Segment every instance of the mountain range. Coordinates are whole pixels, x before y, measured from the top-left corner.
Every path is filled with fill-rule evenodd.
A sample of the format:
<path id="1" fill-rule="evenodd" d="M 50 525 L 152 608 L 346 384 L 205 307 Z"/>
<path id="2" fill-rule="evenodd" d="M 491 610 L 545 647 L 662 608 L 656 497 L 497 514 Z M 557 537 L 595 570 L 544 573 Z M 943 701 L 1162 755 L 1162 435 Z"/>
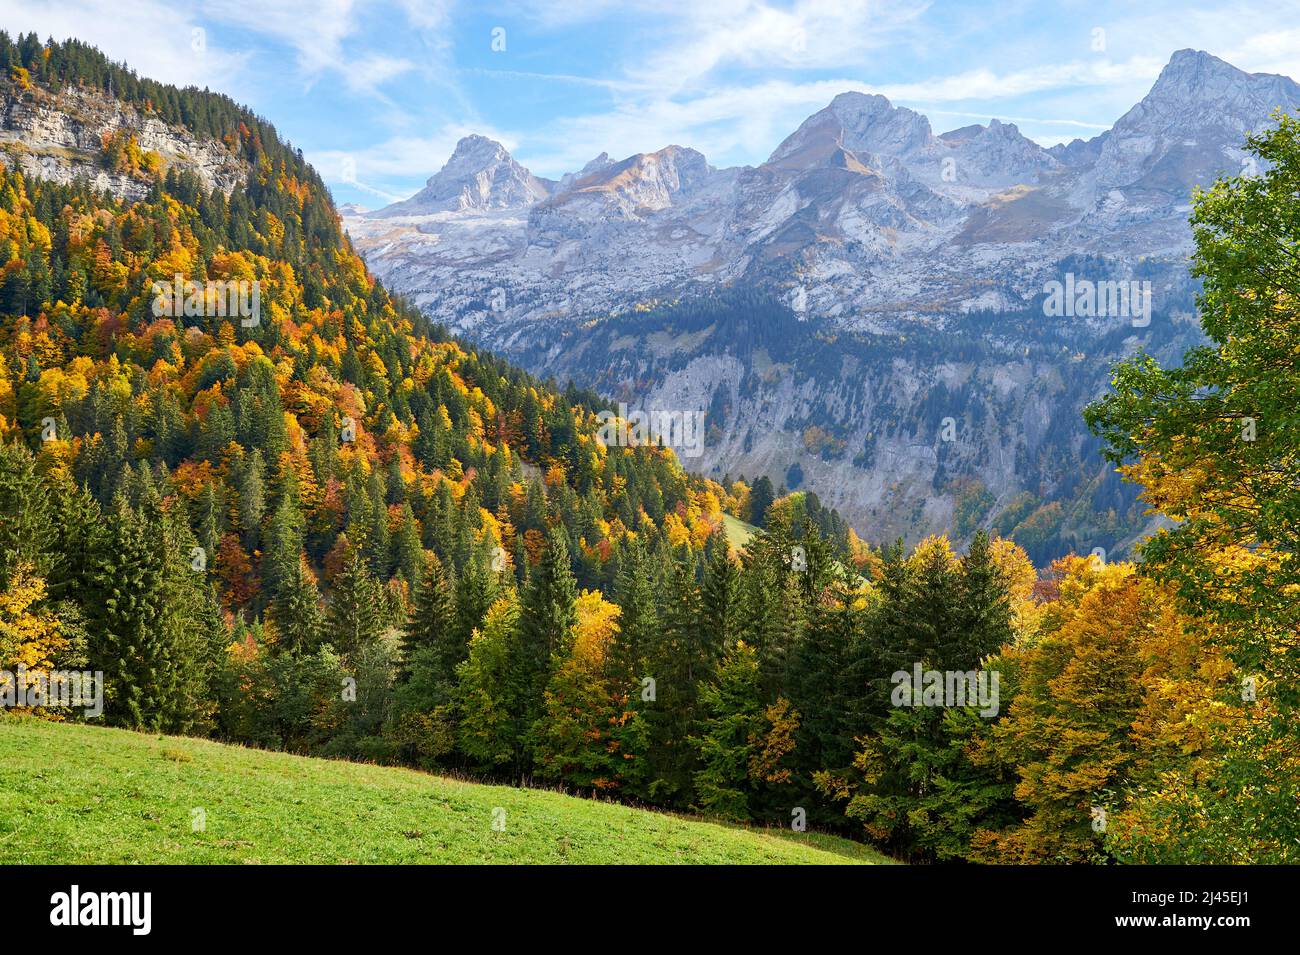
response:
<path id="1" fill-rule="evenodd" d="M 1175 52 L 1147 95 L 1098 137 L 1045 148 L 998 119 L 936 135 L 926 117 L 879 96 L 846 91 L 801 124 L 758 167 L 714 168 L 698 150 L 676 145 L 614 161 L 605 153 L 557 181 L 535 177 L 498 143 L 477 135 L 463 139 L 446 165 L 414 197 L 374 212 L 345 215 L 345 226 L 372 269 L 429 315 L 544 374 L 571 379 L 638 406 L 710 409 L 710 442 L 703 457 L 686 463 L 713 475 L 760 475 L 813 489 L 873 538 L 987 526 L 1018 534 L 1043 557 L 1078 546 L 1126 547 L 1147 527 L 1141 509 L 1096 456 L 1077 411 L 1104 388 L 1110 363 L 1140 346 L 1171 358 L 1197 339 L 1188 218 L 1192 191 L 1221 175 L 1253 172 L 1244 139 L 1267 125 L 1274 110 L 1300 107 L 1300 85 L 1283 76 L 1246 73 L 1203 51 Z M 1049 284 L 1068 275 L 1093 282 L 1150 282 L 1150 324 L 1106 314 L 1047 319 L 1041 304 Z M 940 434 L 945 418 L 954 418 L 956 438 Z M 781 327 L 771 348 L 753 346 Z"/>

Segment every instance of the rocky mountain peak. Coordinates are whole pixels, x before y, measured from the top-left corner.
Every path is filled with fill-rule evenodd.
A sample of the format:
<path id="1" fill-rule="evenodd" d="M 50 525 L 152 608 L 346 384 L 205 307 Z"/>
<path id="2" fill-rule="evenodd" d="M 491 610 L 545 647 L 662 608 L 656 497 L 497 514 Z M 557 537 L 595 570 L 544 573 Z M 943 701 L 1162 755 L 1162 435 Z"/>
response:
<path id="1" fill-rule="evenodd" d="M 934 140 L 929 120 L 907 108 L 894 106 L 882 95 L 847 92 L 836 96 L 827 107 L 810 117 L 773 152 L 768 161 L 772 166 L 792 166 L 802 157 L 814 164 L 829 155 L 835 147 L 873 156 L 902 157 L 924 148 Z"/>
<path id="2" fill-rule="evenodd" d="M 476 133 L 461 139 L 447 162 L 440 171 L 428 179 L 425 188 L 407 200 L 385 207 L 376 216 L 412 215 L 459 211 L 522 208 L 546 198 L 551 191 L 547 183 L 516 162 L 501 143 Z"/>
<path id="3" fill-rule="evenodd" d="M 557 195 L 554 202 L 563 203 L 584 195 L 605 195 L 627 214 L 636 210 L 662 209 L 671 205 L 678 194 L 689 194 L 706 180 L 712 171 L 704 156 L 694 149 L 671 145 L 655 152 L 636 154 L 620 162 L 610 162 L 605 154 L 590 163 L 577 175 L 567 191 Z"/>
<path id="4" fill-rule="evenodd" d="M 565 192 L 572 188 L 581 180 L 588 176 L 614 164 L 614 160 L 603 150 L 599 155 L 588 162 L 577 173 L 567 173 L 561 178 L 556 193 Z"/>
<path id="5" fill-rule="evenodd" d="M 1172 56 L 1148 94 L 1122 117 L 1102 138 L 1096 164 L 1096 185 L 1102 189 L 1129 186 L 1168 193 L 1183 202 L 1191 187 L 1207 184 L 1220 174 L 1240 170 L 1241 148 L 1247 133 L 1267 127 L 1276 108 L 1300 108 L 1300 85 L 1278 74 L 1249 74 L 1204 51 L 1180 50 Z"/>
<path id="6" fill-rule="evenodd" d="M 1175 52 L 1160 74 L 1148 95 L 1147 99 L 1160 99 L 1172 96 L 1195 96 L 1213 90 L 1216 85 L 1237 83 L 1249 75 L 1207 52 L 1190 49 L 1184 49 Z"/>

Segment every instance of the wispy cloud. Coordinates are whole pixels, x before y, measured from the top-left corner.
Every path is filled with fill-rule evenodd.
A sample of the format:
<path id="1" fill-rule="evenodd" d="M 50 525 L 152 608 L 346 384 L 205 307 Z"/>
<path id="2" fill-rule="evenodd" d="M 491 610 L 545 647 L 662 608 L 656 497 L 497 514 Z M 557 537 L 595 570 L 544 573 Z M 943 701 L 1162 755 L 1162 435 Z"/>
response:
<path id="1" fill-rule="evenodd" d="M 839 92 L 854 91 L 884 95 L 897 105 L 910 105 L 927 114 L 943 115 L 946 111 L 926 109 L 928 104 L 1007 99 L 1037 92 L 1153 80 L 1164 63 L 1150 58 L 1135 58 L 1125 63 L 1073 62 L 1000 74 L 983 70 L 904 84 L 872 84 L 845 77 L 805 82 L 775 80 L 753 85 L 721 85 L 691 98 L 652 97 L 628 99 L 609 112 L 569 118 L 523 143 L 526 157 L 548 176 L 575 167 L 600 151 L 622 154 L 656 149 L 671 142 L 694 146 L 714 158 L 734 155 L 737 144 L 749 155 L 769 151 L 809 114 L 827 105 Z M 995 108 L 982 112 L 947 113 L 986 121 L 996 116 L 1007 121 L 1077 127 L 1081 133 L 1102 131 L 1108 126 L 1067 117 L 1041 119 L 1010 116 Z"/>
<path id="2" fill-rule="evenodd" d="M 1185 47 L 1207 50 L 1248 71 L 1300 74 L 1300 0 L 1149 0 L 1140 7 L 1118 0 L 974 0 L 965 3 L 898 0 L 502 0 L 488 5 L 451 0 L 0 0 L 0 16 L 6 29 L 87 40 L 145 75 L 183 85 L 209 86 L 247 102 L 301 144 L 342 198 L 406 196 L 444 163 L 460 136 L 475 131 L 501 140 L 538 174 L 557 177 L 604 151 L 620 157 L 677 143 L 701 149 L 717 166 L 760 162 L 803 120 L 845 90 L 873 91 L 930 116 L 939 130 L 943 120 L 1016 122 L 1027 136 L 1045 144 L 1103 130 L 1143 96 L 1173 50 Z M 508 50 L 491 54 L 487 36 L 498 24 L 509 31 Z M 193 31 L 204 30 L 201 51 L 192 46 Z"/>
<path id="3" fill-rule="evenodd" d="M 205 0 L 199 8 L 203 16 L 230 26 L 278 41 L 296 52 L 298 65 L 303 75 L 310 79 L 329 69 L 343 68 L 344 64 L 343 42 L 358 26 L 358 12 L 356 0 L 275 0 L 269 3 L 250 2 L 246 0 Z"/>
<path id="4" fill-rule="evenodd" d="M 930 3 L 883 0 L 801 0 L 788 7 L 749 0 L 722 0 L 714 3 L 682 3 L 679 15 L 661 48 L 647 51 L 643 61 L 629 65 L 629 74 L 670 95 L 699 85 L 722 69 L 809 70 L 843 67 L 848 62 L 860 62 L 871 51 L 898 40 L 901 34 L 915 27 Z"/>

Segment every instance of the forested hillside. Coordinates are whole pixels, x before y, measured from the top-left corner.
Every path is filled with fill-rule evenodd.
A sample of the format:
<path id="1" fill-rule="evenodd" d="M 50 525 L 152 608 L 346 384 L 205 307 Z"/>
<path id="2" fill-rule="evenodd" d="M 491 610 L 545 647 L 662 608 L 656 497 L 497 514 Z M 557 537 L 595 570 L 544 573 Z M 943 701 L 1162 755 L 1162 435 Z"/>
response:
<path id="1" fill-rule="evenodd" d="M 229 192 L 140 148 L 127 129 L 104 140 L 101 161 L 148 186 L 140 200 L 25 176 L 11 160 L 0 175 L 0 588 L 0 670 L 89 668 L 106 674 L 105 722 L 309 753 L 447 769 L 745 820 L 828 828 L 867 837 L 896 854 L 922 861 L 1141 861 L 1199 854 L 1238 861 L 1294 856 L 1275 828 L 1231 830 L 1217 817 L 1196 825 L 1204 768 L 1240 739 L 1239 661 L 1173 600 L 1180 582 L 1091 558 L 1068 558 L 1039 574 L 1017 544 L 979 534 L 961 556 L 940 536 L 914 548 L 867 546 L 812 496 L 689 476 L 665 448 L 606 446 L 598 396 L 544 383 L 447 337 L 381 288 L 349 245 L 322 180 L 270 127 L 220 96 L 141 82 L 84 46 L 0 38 L 6 97 L 42 97 L 72 86 L 221 141 L 249 170 Z M 900 705 L 894 675 L 913 669 L 1000 672 L 992 707 Z M 260 312 L 250 316 L 216 314 L 212 282 L 258 282 Z M 201 284 L 181 315 L 160 314 L 158 287 L 180 278 Z M 748 519 L 759 531 L 739 549 L 727 541 L 724 517 Z M 1226 795 L 1215 806 L 1244 819 L 1258 802 Z M 1281 720 L 1287 710 L 1263 696 L 1251 719 Z M 1272 814 L 1295 789 L 1270 794 Z M 1159 821 L 1183 812 L 1183 833 Z"/>

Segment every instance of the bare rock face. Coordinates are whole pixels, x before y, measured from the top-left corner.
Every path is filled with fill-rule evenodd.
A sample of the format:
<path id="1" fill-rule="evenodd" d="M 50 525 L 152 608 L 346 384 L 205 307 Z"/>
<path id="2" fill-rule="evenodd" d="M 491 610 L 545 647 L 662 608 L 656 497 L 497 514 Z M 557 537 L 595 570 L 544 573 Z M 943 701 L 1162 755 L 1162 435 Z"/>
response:
<path id="1" fill-rule="evenodd" d="M 480 135 L 471 135 L 460 140 L 447 164 L 427 181 L 425 188 L 409 199 L 386 207 L 374 214 L 381 217 L 424 215 L 442 212 L 481 211 L 520 208 L 542 200 L 550 193 L 551 184 L 534 176 L 515 161 L 501 144 Z"/>
<path id="2" fill-rule="evenodd" d="M 566 173 L 559 182 L 556 189 L 557 193 L 568 192 L 577 181 L 614 164 L 614 160 L 610 158 L 607 152 L 603 152 L 590 161 L 579 171 L 575 173 Z"/>
<path id="3" fill-rule="evenodd" d="M 1094 174 L 1098 189 L 1124 187 L 1155 191 L 1184 191 L 1203 182 L 1220 170 L 1240 171 L 1243 144 L 1247 133 L 1264 128 L 1274 110 L 1300 103 L 1300 86 L 1285 77 L 1268 74 L 1248 74 L 1207 53 L 1184 49 L 1174 54 L 1147 96 L 1116 122 L 1115 126 L 1104 135 Z"/>
<path id="4" fill-rule="evenodd" d="M 633 401 L 726 400 L 728 419 L 702 459 L 685 463 L 712 473 L 783 476 L 789 466 L 863 529 L 916 534 L 949 527 L 973 481 L 994 502 L 986 520 L 1030 494 L 1069 509 L 1122 510 L 1108 475 L 1093 487 L 1097 458 L 1077 411 L 1104 387 L 1109 364 L 1140 344 L 1175 359 L 1198 335 L 1188 271 L 1190 193 L 1218 176 L 1252 172 L 1243 149 L 1246 132 L 1266 128 L 1275 109 L 1300 109 L 1300 86 L 1283 76 L 1245 73 L 1208 54 L 1187 50 L 1175 54 L 1147 95 L 1101 136 L 1046 150 L 998 119 L 935 135 L 926 117 L 876 96 L 845 92 L 805 121 L 758 167 L 715 169 L 696 151 L 676 146 L 614 162 L 606 153 L 555 183 L 537 180 L 496 143 L 466 140 L 421 194 L 375 214 L 345 215 L 345 225 L 375 272 L 434 317 L 541 373 L 567 377 Z M 727 317 L 681 334 L 680 316 L 655 327 L 638 318 L 666 302 L 706 300 L 739 292 L 782 303 L 796 322 L 756 365 L 754 339 L 764 331 Z M 1046 288 L 1069 273 L 1092 282 L 1150 281 L 1153 324 L 1128 328 L 1128 316 L 1046 317 L 1042 304 Z M 983 409 L 964 432 L 970 445 L 936 446 L 934 413 L 946 402 L 973 402 Z M 879 343 L 843 366 L 822 353 L 817 342 L 836 338 Z M 972 319 L 984 323 L 981 338 L 962 337 Z"/>
<path id="5" fill-rule="evenodd" d="M 218 141 L 201 140 L 117 100 L 79 89 L 68 89 L 56 94 L 38 90 L 0 95 L 0 162 L 15 164 L 26 174 L 66 184 L 81 176 L 95 187 L 129 199 L 141 199 L 149 190 L 148 182 L 107 170 L 101 160 L 106 137 L 124 131 L 134 136 L 141 150 L 159 153 L 166 168 L 179 167 L 195 172 L 209 189 L 219 188 L 228 193 L 247 178 L 244 164 Z"/>

